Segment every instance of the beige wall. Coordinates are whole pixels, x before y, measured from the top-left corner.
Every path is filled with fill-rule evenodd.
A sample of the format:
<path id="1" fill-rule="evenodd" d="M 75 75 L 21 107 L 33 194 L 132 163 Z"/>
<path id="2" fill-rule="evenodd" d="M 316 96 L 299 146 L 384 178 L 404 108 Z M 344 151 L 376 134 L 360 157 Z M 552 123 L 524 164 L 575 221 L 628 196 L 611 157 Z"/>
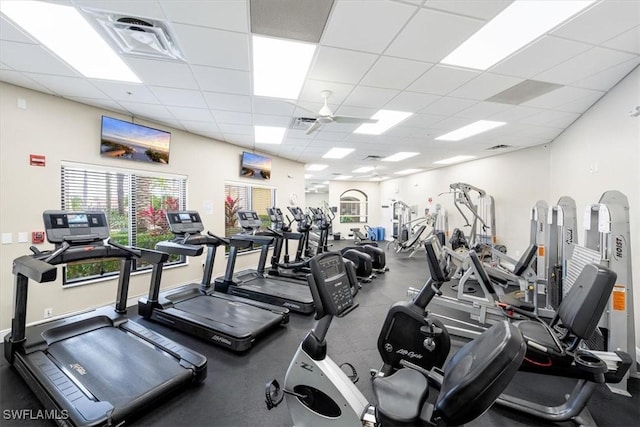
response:
<path id="1" fill-rule="evenodd" d="M 187 207 L 201 211 L 205 227 L 216 234 L 224 235 L 224 179 L 256 185 L 254 180 L 239 178 L 239 158 L 242 148 L 152 123 L 137 122 L 170 131 L 172 135 L 170 165 L 157 165 L 105 158 L 99 156 L 100 118 L 102 114 L 126 120 L 130 118 L 115 113 L 10 85 L 0 82 L 0 233 L 12 233 L 13 243 L 0 245 L 0 330 L 9 328 L 12 314 L 13 292 L 12 260 L 29 252 L 29 243 L 17 243 L 18 233 L 42 230 L 42 210 L 60 208 L 60 167 L 62 160 L 131 169 L 183 175 L 188 176 Z M 44 308 L 51 307 L 55 316 L 108 304 L 115 300 L 116 281 L 112 280 L 63 290 L 59 281 L 46 284 L 30 283 L 28 315 L 27 322 L 42 320 Z M 304 166 L 300 163 L 273 157 L 272 177 L 268 185 L 277 188 L 277 205 L 285 206 L 291 193 L 304 194 Z M 168 269 L 163 276 L 164 288 L 185 283 L 201 278 L 203 257 L 191 260 L 188 266 Z M 148 291 L 149 273 L 132 276 L 130 297 L 140 296 Z M 46 167 L 29 167 L 29 154 L 46 155 Z M 246 255 L 238 259 L 238 268 L 256 264 L 256 255 Z M 225 257 L 219 254 L 216 261 L 214 274 L 221 275 L 224 271 Z M 17 98 L 26 100 L 27 109 L 18 109 Z M 214 208 L 212 214 L 204 214 L 204 207 L 211 202 Z M 43 250 L 52 247 L 46 243 L 38 247 Z"/>

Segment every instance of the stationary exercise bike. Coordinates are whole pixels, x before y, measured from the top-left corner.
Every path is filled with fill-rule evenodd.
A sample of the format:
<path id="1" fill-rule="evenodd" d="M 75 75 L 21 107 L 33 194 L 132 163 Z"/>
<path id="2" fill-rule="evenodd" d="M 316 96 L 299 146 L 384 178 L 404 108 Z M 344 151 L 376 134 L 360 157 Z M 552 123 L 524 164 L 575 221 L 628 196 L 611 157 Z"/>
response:
<path id="1" fill-rule="evenodd" d="M 474 419 L 486 411 L 509 383 L 523 360 L 525 347 L 521 333 L 506 321 L 492 327 L 475 340 L 462 347 L 445 367 L 444 372 L 436 368 L 430 370 L 402 368 L 387 376 L 378 376 L 373 379 L 373 389 L 378 405 L 370 404 L 343 370 L 327 356 L 327 345 L 325 338 L 333 317 L 343 317 L 356 308 L 344 262 L 340 254 L 329 252 L 314 257 L 310 262 L 311 272 L 309 282 L 316 307 L 316 322 L 299 347 L 287 371 L 283 389 L 275 379 L 266 385 L 266 403 L 269 410 L 286 400 L 294 426 L 404 426 L 459 425 Z M 430 384 L 440 390 L 435 404 L 426 403 Z M 436 277 L 445 277 L 441 269 L 431 273 Z M 430 267 L 440 269 L 438 264 Z"/>

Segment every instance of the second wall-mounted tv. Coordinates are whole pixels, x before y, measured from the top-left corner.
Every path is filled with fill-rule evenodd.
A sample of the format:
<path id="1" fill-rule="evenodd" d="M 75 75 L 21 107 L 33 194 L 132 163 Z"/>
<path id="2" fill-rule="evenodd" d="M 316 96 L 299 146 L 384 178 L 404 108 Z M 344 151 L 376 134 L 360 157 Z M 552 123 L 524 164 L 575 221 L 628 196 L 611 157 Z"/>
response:
<path id="1" fill-rule="evenodd" d="M 259 155 L 249 152 L 243 152 L 241 160 L 241 177 L 244 177 L 258 179 L 269 180 L 271 175 L 271 158 Z"/>
<path id="2" fill-rule="evenodd" d="M 120 120 L 102 115 L 101 146 L 101 155 L 107 157 L 121 158 L 139 161 L 165 164 L 169 163 L 170 144 L 171 134 L 168 132 L 133 123 Z"/>

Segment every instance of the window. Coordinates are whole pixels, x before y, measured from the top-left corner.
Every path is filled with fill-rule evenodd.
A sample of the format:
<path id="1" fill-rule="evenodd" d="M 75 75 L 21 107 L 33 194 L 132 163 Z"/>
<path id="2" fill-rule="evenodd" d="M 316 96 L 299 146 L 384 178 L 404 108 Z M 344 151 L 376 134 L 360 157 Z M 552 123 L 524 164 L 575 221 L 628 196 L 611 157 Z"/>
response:
<path id="1" fill-rule="evenodd" d="M 368 207 L 368 198 L 366 194 L 359 190 L 351 189 L 344 192 L 340 197 L 340 223 L 367 223 Z"/>
<path id="2" fill-rule="evenodd" d="M 264 227 L 268 227 L 270 223 L 266 208 L 274 206 L 276 198 L 276 188 L 245 185 L 233 183 L 225 183 L 225 237 L 229 237 L 243 230 L 238 226 L 236 213 L 240 210 L 254 210 L 259 216 L 262 221 Z"/>
<path id="3" fill-rule="evenodd" d="M 173 234 L 169 231 L 165 214 L 166 210 L 186 209 L 186 176 L 157 174 L 128 170 L 67 163 L 61 167 L 61 206 L 63 210 L 101 210 L 106 213 L 110 228 L 110 238 L 121 244 L 153 249 L 157 242 L 173 238 Z M 63 284 L 75 284 L 92 279 L 117 275 L 120 267 L 120 260 L 104 260 L 97 262 L 83 262 L 69 263 L 64 270 Z M 137 271 L 151 268 L 151 266 L 139 260 L 133 260 L 132 270 Z M 185 262 L 185 257 L 172 255 L 166 264 L 177 264 Z"/>

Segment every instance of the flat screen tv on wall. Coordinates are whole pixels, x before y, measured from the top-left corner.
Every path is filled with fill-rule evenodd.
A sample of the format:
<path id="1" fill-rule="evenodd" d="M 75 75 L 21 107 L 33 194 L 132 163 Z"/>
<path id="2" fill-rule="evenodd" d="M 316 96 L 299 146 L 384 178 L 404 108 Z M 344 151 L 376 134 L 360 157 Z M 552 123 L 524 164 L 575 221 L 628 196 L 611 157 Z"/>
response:
<path id="1" fill-rule="evenodd" d="M 271 158 L 248 152 L 243 152 L 241 160 L 241 177 L 253 178 L 256 179 L 269 180 L 271 175 Z"/>
<path id="2" fill-rule="evenodd" d="M 101 139 L 101 155 L 105 157 L 121 158 L 138 161 L 165 164 L 169 164 L 169 153 L 171 134 L 168 132 L 133 123 L 128 122 L 105 116 L 102 116 Z"/>

